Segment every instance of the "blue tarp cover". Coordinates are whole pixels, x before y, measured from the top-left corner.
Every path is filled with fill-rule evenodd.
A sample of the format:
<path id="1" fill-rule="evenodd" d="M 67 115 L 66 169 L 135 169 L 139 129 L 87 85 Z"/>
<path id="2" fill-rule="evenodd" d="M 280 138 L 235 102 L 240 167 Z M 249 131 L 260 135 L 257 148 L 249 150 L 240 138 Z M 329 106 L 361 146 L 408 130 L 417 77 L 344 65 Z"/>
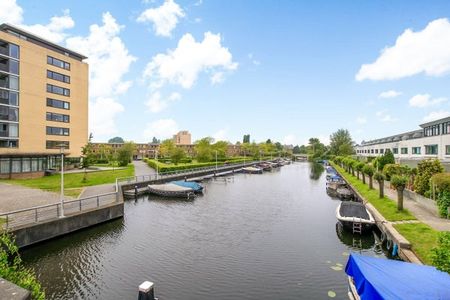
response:
<path id="1" fill-rule="evenodd" d="M 440 271 L 433 267 L 398 261 L 364 256 L 352 253 L 349 258 L 345 270 L 348 275 L 353 277 L 357 291 L 362 300 L 371 299 L 403 299 L 414 300 L 437 299 L 450 299 L 450 275 Z"/>
<path id="2" fill-rule="evenodd" d="M 201 185 L 195 182 L 179 181 L 172 181 L 174 182 L 170 182 L 179 186 L 190 188 L 194 190 L 195 191 L 200 191 L 204 188 Z"/>

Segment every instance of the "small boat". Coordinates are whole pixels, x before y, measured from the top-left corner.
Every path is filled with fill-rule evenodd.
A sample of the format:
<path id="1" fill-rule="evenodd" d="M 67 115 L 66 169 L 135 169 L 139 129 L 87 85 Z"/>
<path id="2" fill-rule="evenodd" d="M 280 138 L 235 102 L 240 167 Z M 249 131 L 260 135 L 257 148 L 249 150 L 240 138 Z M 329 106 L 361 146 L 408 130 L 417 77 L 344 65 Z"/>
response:
<path id="1" fill-rule="evenodd" d="M 338 175 L 332 174 L 327 174 L 326 177 L 326 179 L 328 183 L 333 182 L 344 184 L 346 183 L 342 177 Z"/>
<path id="2" fill-rule="evenodd" d="M 242 168 L 242 170 L 244 173 L 253 174 L 262 174 L 263 172 L 264 171 L 260 168 L 256 167 L 246 167 Z"/>
<path id="3" fill-rule="evenodd" d="M 353 253 L 351 253 L 345 268 L 345 271 L 348 276 L 348 294 L 349 298 L 354 300 L 377 299 L 407 299 L 411 300 L 432 299 L 450 299 L 450 274 L 438 270 L 434 267 L 395 260 L 365 256 Z"/>
<path id="4" fill-rule="evenodd" d="M 195 196 L 193 188 L 185 187 L 172 183 L 166 183 L 164 184 L 158 184 L 148 185 L 148 189 L 150 193 L 162 196 L 169 197 L 185 197 L 189 199 L 191 197 Z"/>
<path id="5" fill-rule="evenodd" d="M 337 219 L 341 222 L 344 228 L 351 231 L 355 228 L 355 224 L 361 224 L 361 233 L 367 232 L 369 230 L 375 225 L 375 221 L 373 217 L 367 209 L 363 203 L 357 202 L 348 201 L 344 201 L 339 204 L 336 210 L 336 215 Z"/>
<path id="6" fill-rule="evenodd" d="M 326 173 L 331 174 L 332 174 L 336 175 L 337 173 L 337 171 L 331 166 L 326 166 Z"/>
<path id="7" fill-rule="evenodd" d="M 338 197 L 342 200 L 349 200 L 353 199 L 354 196 L 352 191 L 347 187 L 345 186 L 341 186 L 336 189 L 336 193 Z"/>
<path id="8" fill-rule="evenodd" d="M 203 186 L 196 182 L 190 181 L 174 181 L 170 182 L 170 183 L 178 185 L 182 187 L 190 188 L 196 193 L 202 193 L 204 188 Z"/>
<path id="9" fill-rule="evenodd" d="M 272 165 L 268 163 L 264 162 L 260 163 L 256 166 L 259 168 L 263 169 L 265 171 L 271 171 L 272 169 Z"/>

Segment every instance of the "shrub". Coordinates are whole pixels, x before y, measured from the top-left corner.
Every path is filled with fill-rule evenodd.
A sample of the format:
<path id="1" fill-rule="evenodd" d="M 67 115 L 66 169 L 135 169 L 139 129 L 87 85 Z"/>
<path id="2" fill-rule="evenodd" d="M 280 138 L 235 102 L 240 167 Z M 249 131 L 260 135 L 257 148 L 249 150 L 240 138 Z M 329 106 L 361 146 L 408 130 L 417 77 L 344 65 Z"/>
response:
<path id="1" fill-rule="evenodd" d="M 1 277 L 21 287 L 31 291 L 32 299 L 39 299 L 37 300 L 45 299 L 45 294 L 33 271 L 30 269 L 23 267 L 21 258 L 19 254 L 17 245 L 16 245 L 12 236 L 7 233 L 2 233 L 0 236 L 0 277 Z"/>
<path id="2" fill-rule="evenodd" d="M 445 190 L 445 191 L 439 193 L 436 203 L 437 204 L 439 213 L 441 217 L 447 217 L 448 211 L 448 207 L 450 207 L 450 192 L 449 190 Z"/>
<path id="3" fill-rule="evenodd" d="M 450 173 L 440 173 L 433 175 L 431 178 L 431 182 L 434 186 L 437 193 L 448 191 L 450 192 Z"/>
<path id="4" fill-rule="evenodd" d="M 365 165 L 362 170 L 364 174 L 369 175 L 367 176 L 372 177 L 375 172 L 375 168 L 374 170 L 373 166 L 369 165 Z"/>
<path id="5" fill-rule="evenodd" d="M 396 164 L 386 164 L 383 168 L 383 172 L 386 177 L 386 180 L 391 180 L 392 175 L 407 176 L 410 174 L 411 170 L 408 166 L 404 165 Z"/>
<path id="6" fill-rule="evenodd" d="M 444 170 L 439 160 L 435 159 L 427 159 L 422 161 L 418 164 L 417 171 L 417 175 L 414 182 L 414 188 L 416 192 L 422 195 L 425 195 L 425 193 L 430 191 L 430 180 L 433 175 L 438 173 L 442 173 Z"/>
<path id="7" fill-rule="evenodd" d="M 391 184 L 395 187 L 393 188 L 400 189 L 404 189 L 408 181 L 408 178 L 405 176 L 397 175 L 393 175 L 391 178 Z"/>
<path id="8" fill-rule="evenodd" d="M 432 249 L 432 260 L 433 264 L 437 269 L 450 274 L 450 232 L 440 232 L 438 238 L 438 246 Z"/>

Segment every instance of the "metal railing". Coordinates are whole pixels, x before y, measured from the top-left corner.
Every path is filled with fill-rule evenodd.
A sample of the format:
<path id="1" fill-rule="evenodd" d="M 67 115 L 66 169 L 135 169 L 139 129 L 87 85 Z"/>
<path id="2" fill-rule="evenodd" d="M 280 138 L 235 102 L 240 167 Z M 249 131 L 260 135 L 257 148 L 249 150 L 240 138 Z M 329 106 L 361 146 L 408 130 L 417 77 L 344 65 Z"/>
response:
<path id="1" fill-rule="evenodd" d="M 161 179 L 167 179 L 172 177 L 176 177 L 180 175 L 193 175 L 204 172 L 211 171 L 211 172 L 216 171 L 219 173 L 226 171 L 233 168 L 241 168 L 246 166 L 250 166 L 258 162 L 256 161 L 248 161 L 250 162 L 243 163 L 229 164 L 225 166 L 217 166 L 219 167 L 212 166 L 197 168 L 180 170 L 164 172 L 156 174 L 142 175 L 138 176 L 122 177 L 116 178 L 116 186 L 122 183 L 126 183 L 129 184 L 133 183 L 149 181 Z"/>
<path id="2" fill-rule="evenodd" d="M 61 202 L 50 204 L 12 211 L 4 213 L 0 213 L 0 228 L 7 230 L 22 226 L 30 225 L 36 223 L 56 219 L 62 217 L 61 212 Z M 113 192 L 100 194 L 79 199 L 64 201 L 63 206 L 64 215 L 69 215 L 75 213 L 96 208 L 118 202 L 118 194 L 119 188 L 116 180 L 115 187 L 115 191 Z"/>

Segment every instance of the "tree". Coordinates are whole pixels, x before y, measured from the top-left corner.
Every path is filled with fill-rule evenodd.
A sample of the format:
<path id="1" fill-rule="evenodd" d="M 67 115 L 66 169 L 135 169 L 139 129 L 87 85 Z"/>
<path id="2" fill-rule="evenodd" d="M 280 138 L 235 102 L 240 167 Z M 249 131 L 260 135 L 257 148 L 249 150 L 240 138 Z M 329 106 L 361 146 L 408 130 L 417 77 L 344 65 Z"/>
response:
<path id="1" fill-rule="evenodd" d="M 220 159 L 225 159 L 227 155 L 228 146 L 228 142 L 224 141 L 216 141 L 211 147 L 211 148 L 214 153 L 212 153 L 214 156 L 215 158 L 215 151 L 217 151 L 217 157 Z"/>
<path id="2" fill-rule="evenodd" d="M 250 134 L 247 134 L 243 136 L 243 143 L 250 143 Z"/>
<path id="3" fill-rule="evenodd" d="M 0 234 L 0 277 L 5 279 L 21 287 L 31 291 L 32 299 L 36 299 L 41 300 L 45 299 L 45 294 L 40 284 L 32 270 L 24 267 L 20 256 L 18 246 L 15 244 L 14 237 L 9 233 L 4 232 Z"/>
<path id="4" fill-rule="evenodd" d="M 112 151 L 112 149 L 111 145 L 105 144 L 100 144 L 99 147 L 99 155 L 100 160 L 108 159 L 109 156 Z"/>
<path id="5" fill-rule="evenodd" d="M 397 191 L 398 203 L 397 207 L 398 211 L 402 211 L 403 209 L 403 193 L 405 188 L 408 181 L 408 177 L 405 176 L 393 175 L 391 179 L 391 183 Z"/>
<path id="6" fill-rule="evenodd" d="M 160 144 L 160 140 L 159 140 L 155 137 L 153 137 L 152 140 L 152 144 Z"/>
<path id="7" fill-rule="evenodd" d="M 186 156 L 185 151 L 180 147 L 174 147 L 171 151 L 170 155 L 171 159 L 172 162 L 176 165 Z"/>
<path id="8" fill-rule="evenodd" d="M 322 144 L 318 138 L 310 138 L 309 141 L 309 145 L 307 146 L 307 150 L 309 157 L 310 160 L 313 160 L 322 158 L 326 151 L 326 148 L 324 144 Z"/>
<path id="9" fill-rule="evenodd" d="M 205 137 L 195 142 L 195 149 L 197 161 L 202 162 L 207 162 L 211 161 L 213 156 L 212 153 L 212 149 L 211 144 L 214 140 L 210 137 Z"/>
<path id="10" fill-rule="evenodd" d="M 384 198 L 384 184 L 385 176 L 384 174 L 380 172 L 376 172 L 374 175 L 374 179 L 377 180 L 379 187 L 379 197 L 380 199 Z"/>
<path id="11" fill-rule="evenodd" d="M 293 150 L 293 154 L 300 154 L 300 148 L 297 144 L 296 146 L 294 146 Z"/>
<path id="12" fill-rule="evenodd" d="M 124 143 L 124 141 L 122 137 L 115 137 L 110 139 L 109 138 L 108 143 Z"/>
<path id="13" fill-rule="evenodd" d="M 88 139 L 88 143 L 84 146 L 83 146 L 81 150 L 82 156 L 82 167 L 84 170 L 83 182 L 86 182 L 87 178 L 87 168 L 88 168 L 94 163 L 95 159 L 92 142 L 91 143 L 93 136 L 91 132 Z"/>
<path id="14" fill-rule="evenodd" d="M 414 188 L 416 192 L 422 195 L 430 194 L 430 180 L 433 175 L 439 173 L 443 173 L 444 169 L 438 159 L 427 159 L 420 162 L 417 167 L 417 175 L 414 182 Z"/>
<path id="15" fill-rule="evenodd" d="M 166 157 L 171 156 L 171 154 L 176 146 L 175 145 L 172 139 L 166 139 L 160 144 L 159 151 L 161 157 Z"/>
<path id="16" fill-rule="evenodd" d="M 366 164 L 363 168 L 363 173 L 366 174 L 369 178 L 369 189 L 373 189 L 373 177 L 375 170 L 373 167 L 373 166 Z"/>
<path id="17" fill-rule="evenodd" d="M 438 246 L 433 248 L 431 257 L 434 266 L 439 270 L 450 274 L 450 232 L 440 232 L 438 236 Z"/>
<path id="18" fill-rule="evenodd" d="M 136 149 L 136 145 L 132 142 L 125 142 L 123 146 L 118 150 L 118 162 L 120 167 L 126 166 L 131 162 L 132 156 L 134 152 Z"/>
<path id="19" fill-rule="evenodd" d="M 283 145 L 279 142 L 277 142 L 274 144 L 277 151 L 282 151 L 283 149 Z"/>
<path id="20" fill-rule="evenodd" d="M 350 155 L 354 153 L 353 145 L 354 143 L 351 138 L 349 131 L 345 129 L 340 129 L 332 134 L 331 133 L 330 140 L 330 153 L 333 155 Z"/>
<path id="21" fill-rule="evenodd" d="M 360 173 L 362 173 L 362 171 L 365 165 L 363 162 L 358 162 L 355 167 L 355 168 L 357 172 L 357 178 L 359 181 L 359 177 Z M 364 174 L 362 174 L 362 177 L 364 178 Z M 363 179 L 364 183 L 365 185 L 365 180 Z"/>
<path id="22" fill-rule="evenodd" d="M 393 153 L 388 149 L 387 149 L 385 153 L 381 156 L 377 157 L 373 162 L 375 168 L 379 171 L 383 171 L 384 167 L 388 164 L 395 164 L 395 161 Z"/>

